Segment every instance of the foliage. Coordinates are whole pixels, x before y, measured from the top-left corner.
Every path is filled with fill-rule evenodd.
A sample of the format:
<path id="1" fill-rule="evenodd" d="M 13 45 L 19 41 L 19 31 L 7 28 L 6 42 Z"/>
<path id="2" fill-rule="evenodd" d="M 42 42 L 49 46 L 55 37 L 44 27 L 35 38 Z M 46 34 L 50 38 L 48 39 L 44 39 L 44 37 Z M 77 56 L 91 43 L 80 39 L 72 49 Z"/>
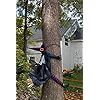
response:
<path id="1" fill-rule="evenodd" d="M 41 13 L 42 11 L 41 0 L 28 0 L 28 7 L 27 14 L 28 12 L 27 21 L 28 21 L 27 24 L 28 27 L 32 27 L 33 25 L 37 30 L 37 28 L 41 28 L 41 22 L 42 24 L 41 19 Z M 25 11 L 24 6 L 25 6 L 24 2 L 25 4 L 24 0 L 18 0 L 16 6 L 17 4 L 17 15 L 18 17 L 22 17 L 26 16 L 24 15 Z"/>
<path id="2" fill-rule="evenodd" d="M 63 23 L 65 23 L 66 21 L 69 20 L 70 17 L 71 19 L 77 19 L 80 25 L 82 26 L 83 23 L 83 0 L 59 0 L 60 1 L 60 8 L 61 8 L 61 11 L 63 13 L 63 16 L 64 18 L 63 19 L 66 19 Z M 60 20 L 61 20 L 62 16 L 61 16 Z M 67 19 L 66 18 L 67 18 Z"/>
<path id="3" fill-rule="evenodd" d="M 35 88 L 37 87 L 32 86 L 32 82 L 29 82 L 27 81 L 31 79 L 29 78 L 28 74 L 31 68 L 26 56 L 25 55 L 23 50 L 24 44 L 24 23 L 25 21 L 23 13 L 22 14 L 21 10 L 23 11 L 24 10 L 24 6 L 21 5 L 25 3 L 21 1 L 23 0 L 19 0 L 19 2 L 17 2 L 18 4 L 17 6 L 20 8 L 22 8 L 18 11 L 20 12 L 19 15 L 17 11 L 18 16 L 17 14 L 16 21 L 16 84 L 17 100 L 22 100 L 27 98 L 25 97 L 30 98 L 32 98 L 33 99 L 34 97 L 34 100 L 40 97 L 40 90 L 41 92 L 40 88 Z M 31 31 L 31 27 L 28 26 L 26 33 L 26 36 L 27 40 L 28 40 L 32 33 Z M 33 41 L 29 41 L 30 44 L 32 42 L 33 44 Z M 29 83 L 31 84 L 29 87 Z"/>
<path id="4" fill-rule="evenodd" d="M 29 69 L 29 64 L 26 59 L 24 53 L 18 46 L 17 44 L 16 57 L 16 82 L 17 80 L 16 84 L 17 88 L 17 93 L 21 92 L 23 90 L 27 87 L 27 82 L 26 81 L 28 77 L 28 72 L 30 68 Z"/>
<path id="5" fill-rule="evenodd" d="M 68 84 L 69 82 L 69 87 L 67 87 L 63 90 L 67 90 L 76 92 L 80 92 L 84 91 L 80 88 L 77 88 L 77 86 L 80 87 L 83 87 L 83 83 L 81 82 L 80 81 L 83 81 L 83 68 L 75 67 L 74 66 L 73 73 L 70 75 L 64 75 L 64 78 L 71 79 L 69 80 L 64 80 L 64 84 Z M 70 80 L 79 80 L 79 83 L 78 81 L 75 82 Z M 70 85 L 75 86 L 76 86 L 76 87 L 70 87 Z"/>
<path id="6" fill-rule="evenodd" d="M 72 18 L 76 19 L 76 16 L 80 22 L 81 21 L 82 24 L 83 16 L 83 0 L 59 0 L 60 7 L 59 5 L 60 18 L 59 16 L 60 27 L 67 27 L 67 24 L 71 23 L 70 22 L 70 17 L 72 20 Z M 28 27 L 30 27 L 34 26 L 36 30 L 37 29 L 41 29 L 42 27 L 42 17 L 41 19 L 42 15 L 42 0 L 28 0 L 28 15 L 27 20 L 28 18 L 28 24 L 27 22 Z M 24 17 L 24 0 L 18 0 L 17 3 L 17 16 L 22 17 Z M 71 16 L 69 16 L 69 13 L 71 13 Z"/>
<path id="7" fill-rule="evenodd" d="M 39 99 L 41 96 L 41 87 L 35 87 L 29 77 L 28 74 L 30 71 L 31 70 L 30 65 L 26 58 L 24 53 L 18 46 L 17 44 L 16 57 L 16 87 L 17 91 L 16 89 L 17 95 L 16 93 L 17 100 L 25 100 L 27 97 L 28 99 L 27 100 L 29 100 L 30 97 L 32 100 L 34 99 L 35 100 L 39 100 Z"/>

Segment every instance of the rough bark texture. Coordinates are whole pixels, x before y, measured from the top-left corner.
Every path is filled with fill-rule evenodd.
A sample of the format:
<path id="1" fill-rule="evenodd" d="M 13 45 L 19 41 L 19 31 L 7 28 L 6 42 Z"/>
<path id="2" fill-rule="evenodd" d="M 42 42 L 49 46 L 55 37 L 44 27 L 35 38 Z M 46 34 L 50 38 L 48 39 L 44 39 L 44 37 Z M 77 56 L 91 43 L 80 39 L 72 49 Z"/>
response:
<path id="1" fill-rule="evenodd" d="M 43 10 L 42 14 L 43 22 L 43 41 L 46 47 L 47 47 L 47 51 L 48 51 L 53 54 L 58 56 L 61 55 L 60 45 L 60 41 L 59 26 L 59 13 L 58 0 L 43 0 Z M 43 87 L 41 100 L 63 100 L 63 88 L 52 80 L 49 80 Z M 63 81 L 62 74 L 62 72 L 61 61 L 53 59 L 51 61 L 52 74 L 53 72 L 56 76 L 58 78 L 62 81 Z"/>

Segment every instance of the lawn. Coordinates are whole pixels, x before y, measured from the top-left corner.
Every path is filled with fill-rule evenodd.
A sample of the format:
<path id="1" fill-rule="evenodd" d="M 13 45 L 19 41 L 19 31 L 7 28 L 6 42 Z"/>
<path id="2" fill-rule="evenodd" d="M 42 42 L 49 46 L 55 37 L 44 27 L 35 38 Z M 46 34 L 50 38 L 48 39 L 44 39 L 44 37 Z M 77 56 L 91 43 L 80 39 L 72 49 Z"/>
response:
<path id="1" fill-rule="evenodd" d="M 65 74 L 63 75 L 64 83 L 65 85 L 69 84 L 69 86 L 64 88 L 65 91 L 67 91 L 67 90 L 71 92 L 78 92 L 82 93 L 83 91 L 83 68 L 79 69 L 80 68 L 74 68 L 73 71 L 73 73 L 69 74 Z"/>

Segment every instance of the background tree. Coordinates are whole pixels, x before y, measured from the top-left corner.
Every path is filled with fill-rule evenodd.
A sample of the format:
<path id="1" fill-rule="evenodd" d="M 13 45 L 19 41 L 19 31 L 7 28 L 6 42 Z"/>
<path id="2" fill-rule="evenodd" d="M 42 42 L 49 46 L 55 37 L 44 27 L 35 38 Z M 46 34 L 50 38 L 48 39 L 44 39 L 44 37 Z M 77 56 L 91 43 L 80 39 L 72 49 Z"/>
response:
<path id="1" fill-rule="evenodd" d="M 26 57 L 26 51 L 27 41 L 26 37 L 27 39 L 26 35 L 27 29 L 27 10 L 28 6 L 27 8 L 28 2 L 28 0 L 25 0 L 25 18 L 23 19 L 25 19 L 24 32 L 23 31 L 24 39 L 24 43 L 23 50 L 25 54 Z"/>

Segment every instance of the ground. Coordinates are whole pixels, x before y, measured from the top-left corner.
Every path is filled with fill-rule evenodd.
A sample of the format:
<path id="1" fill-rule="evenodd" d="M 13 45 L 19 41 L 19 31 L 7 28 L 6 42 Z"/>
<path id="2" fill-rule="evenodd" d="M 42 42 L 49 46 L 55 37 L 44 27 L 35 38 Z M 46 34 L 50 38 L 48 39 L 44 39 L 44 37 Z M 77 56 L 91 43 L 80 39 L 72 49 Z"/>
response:
<path id="1" fill-rule="evenodd" d="M 83 100 L 83 96 L 82 93 L 79 93 L 66 91 L 64 93 L 64 100 Z"/>

